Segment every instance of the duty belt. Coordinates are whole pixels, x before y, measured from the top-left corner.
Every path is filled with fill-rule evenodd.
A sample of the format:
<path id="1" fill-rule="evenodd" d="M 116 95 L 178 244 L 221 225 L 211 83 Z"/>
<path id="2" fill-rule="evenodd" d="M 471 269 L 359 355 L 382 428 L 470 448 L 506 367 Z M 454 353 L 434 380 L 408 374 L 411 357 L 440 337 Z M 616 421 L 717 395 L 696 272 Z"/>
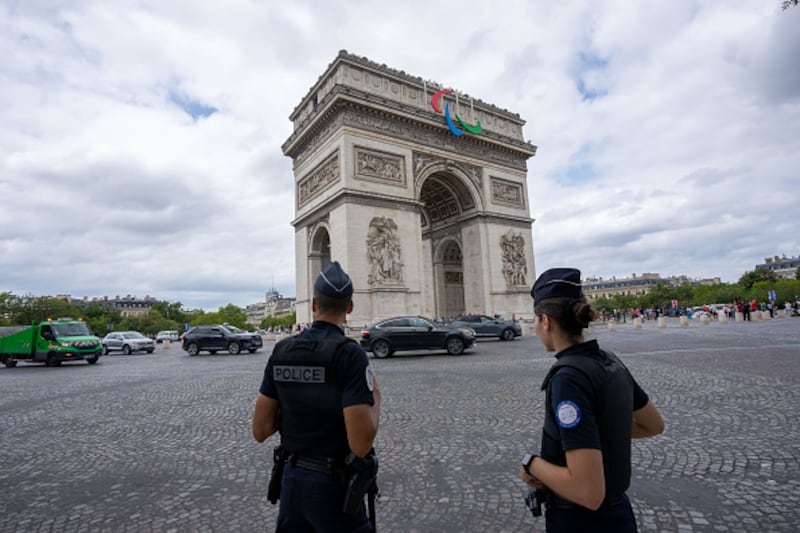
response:
<path id="1" fill-rule="evenodd" d="M 335 458 L 329 457 L 310 456 L 306 455 L 289 454 L 287 461 L 290 465 L 313 471 L 320 472 L 328 475 L 332 475 L 342 470 L 342 461 Z"/>
<path id="2" fill-rule="evenodd" d="M 589 509 L 561 497 L 551 490 L 547 489 L 543 489 L 544 497 L 544 503 L 548 509 L 578 511 L 577 510 L 589 511 Z M 598 510 L 607 509 L 622 503 L 624 494 L 618 497 L 607 497 Z"/>

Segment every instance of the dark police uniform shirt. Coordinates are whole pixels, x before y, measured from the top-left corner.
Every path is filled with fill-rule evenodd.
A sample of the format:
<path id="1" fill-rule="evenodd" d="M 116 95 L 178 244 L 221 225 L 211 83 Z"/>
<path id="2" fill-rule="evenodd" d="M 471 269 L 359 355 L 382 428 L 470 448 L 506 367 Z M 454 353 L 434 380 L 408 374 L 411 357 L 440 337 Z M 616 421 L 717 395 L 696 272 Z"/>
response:
<path id="1" fill-rule="evenodd" d="M 599 428 L 594 405 L 592 384 L 584 373 L 573 367 L 561 367 L 551 379 L 551 407 L 556 414 L 563 451 L 583 448 L 602 449 Z M 572 347 L 559 353 L 556 357 L 567 355 L 584 354 L 591 357 L 599 348 L 596 341 L 592 340 Z M 633 411 L 643 408 L 650 399 L 631 375 L 633 386 Z"/>
<path id="2" fill-rule="evenodd" d="M 549 401 L 547 418 L 544 429 L 541 453 L 543 458 L 555 464 L 566 466 L 565 452 L 574 449 L 601 449 L 606 482 L 606 496 L 603 506 L 612 506 L 622 501 L 630 482 L 630 470 L 631 412 L 645 406 L 648 401 L 647 395 L 636 382 L 622 362 L 612 353 L 600 350 L 596 341 L 592 340 L 568 348 L 555 355 L 561 364 L 573 361 L 579 367 L 567 366 L 554 367 L 551 371 L 555 373 L 546 379 Z M 605 394 L 605 397 L 595 398 L 596 394 Z"/>
<path id="3" fill-rule="evenodd" d="M 373 405 L 374 399 L 372 391 L 373 385 L 372 371 L 369 365 L 367 355 L 357 342 L 348 342 L 339 349 L 332 363 L 336 371 L 336 375 L 342 377 L 340 382 L 342 408 L 354 405 L 364 404 Z M 323 340 L 332 335 L 344 335 L 343 330 L 334 324 L 322 321 L 314 321 L 310 327 L 297 336 L 302 339 L 313 340 Z M 260 389 L 261 394 L 280 401 L 274 380 L 273 362 L 271 358 L 268 362 Z"/>

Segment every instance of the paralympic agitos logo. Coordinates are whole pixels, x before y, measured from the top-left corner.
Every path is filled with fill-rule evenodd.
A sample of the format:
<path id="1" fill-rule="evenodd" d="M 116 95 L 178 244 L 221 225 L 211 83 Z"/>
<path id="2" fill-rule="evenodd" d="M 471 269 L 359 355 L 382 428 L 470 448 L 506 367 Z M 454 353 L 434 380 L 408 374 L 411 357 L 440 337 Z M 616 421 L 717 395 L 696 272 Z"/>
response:
<path id="1" fill-rule="evenodd" d="M 468 124 L 456 113 L 454 113 L 456 121 L 463 129 L 459 129 L 454 122 L 450 110 L 450 102 L 446 102 L 444 110 L 445 119 L 451 132 L 459 138 L 465 131 L 477 135 L 482 132 L 481 122 L 477 119 L 474 125 Z M 440 100 L 443 95 L 453 92 L 449 89 L 444 89 L 436 92 L 431 99 L 431 106 L 436 112 L 441 114 Z"/>

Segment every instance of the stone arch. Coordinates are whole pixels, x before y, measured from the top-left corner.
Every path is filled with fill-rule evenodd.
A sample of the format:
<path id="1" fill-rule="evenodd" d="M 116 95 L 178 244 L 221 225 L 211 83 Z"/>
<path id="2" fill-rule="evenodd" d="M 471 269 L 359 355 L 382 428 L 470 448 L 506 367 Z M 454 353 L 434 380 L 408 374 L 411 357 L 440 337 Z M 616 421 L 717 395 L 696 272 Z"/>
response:
<path id="1" fill-rule="evenodd" d="M 465 309 L 464 278 L 463 250 L 461 240 L 454 236 L 447 236 L 436 243 L 433 252 L 434 291 L 435 295 L 437 314 L 449 319 L 464 313 Z"/>
<path id="2" fill-rule="evenodd" d="M 527 161 L 537 149 L 522 137 L 523 120 L 516 114 L 470 97 L 468 119 L 480 118 L 484 131 L 455 136 L 443 116 L 434 114 L 424 80 L 342 51 L 291 113 L 294 130 L 281 148 L 292 159 L 296 190 L 294 226 L 297 258 L 297 316 L 300 321 L 310 320 L 314 279 L 325 262 L 339 259 L 354 281 L 354 311 L 347 320 L 361 324 L 389 316 L 415 314 L 431 316 L 446 311 L 438 304 L 463 276 L 464 311 L 522 315 L 530 310 L 530 296 L 507 268 L 511 284 L 504 278 L 501 239 L 511 226 L 522 234 L 528 274 L 534 276 L 532 226 L 526 192 Z M 397 227 L 369 239 L 375 221 L 391 220 Z M 455 95 L 443 95 L 449 105 L 459 105 Z M 378 250 L 393 252 L 379 259 Z"/>
<path id="3" fill-rule="evenodd" d="M 473 211 L 479 212 L 484 210 L 485 204 L 481 190 L 482 172 L 478 167 L 471 166 L 465 169 L 459 167 L 464 166 L 443 160 L 426 165 L 415 178 L 415 198 L 422 202 L 426 183 L 430 188 L 431 182 L 437 183 L 449 190 L 458 201 L 462 209 L 462 213 Z"/>
<path id="4" fill-rule="evenodd" d="M 322 270 L 331 260 L 331 253 L 330 230 L 327 224 L 321 223 L 311 229 L 310 234 L 308 255 L 309 275 L 309 279 L 314 280 Z"/>

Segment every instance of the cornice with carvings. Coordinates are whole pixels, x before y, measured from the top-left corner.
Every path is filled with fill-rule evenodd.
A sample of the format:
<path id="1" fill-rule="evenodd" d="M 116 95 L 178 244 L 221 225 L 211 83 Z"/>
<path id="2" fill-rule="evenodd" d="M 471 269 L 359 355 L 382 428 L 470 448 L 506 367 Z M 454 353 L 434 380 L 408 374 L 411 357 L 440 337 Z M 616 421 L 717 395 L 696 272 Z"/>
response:
<path id="1" fill-rule="evenodd" d="M 478 157 L 488 157 L 491 161 L 518 169 L 526 170 L 526 162 L 528 158 L 535 155 L 537 147 L 527 142 L 486 130 L 479 136 L 469 136 L 455 137 L 442 122 L 440 115 L 422 109 L 350 87 L 338 85 L 326 95 L 318 105 L 318 110 L 307 118 L 282 145 L 283 153 L 295 159 L 295 167 L 298 163 L 300 153 L 308 152 L 308 146 L 324 142 L 325 139 L 314 141 L 310 139 L 320 136 L 320 129 L 328 129 L 328 121 L 341 113 L 343 107 L 349 110 L 358 109 L 371 114 L 378 114 L 398 124 L 406 124 L 403 134 L 397 136 L 405 140 L 426 144 L 436 148 L 442 148 L 455 152 L 469 150 Z M 384 132 L 391 128 L 381 127 L 378 132 Z M 504 151 L 507 155 L 501 156 Z"/>

